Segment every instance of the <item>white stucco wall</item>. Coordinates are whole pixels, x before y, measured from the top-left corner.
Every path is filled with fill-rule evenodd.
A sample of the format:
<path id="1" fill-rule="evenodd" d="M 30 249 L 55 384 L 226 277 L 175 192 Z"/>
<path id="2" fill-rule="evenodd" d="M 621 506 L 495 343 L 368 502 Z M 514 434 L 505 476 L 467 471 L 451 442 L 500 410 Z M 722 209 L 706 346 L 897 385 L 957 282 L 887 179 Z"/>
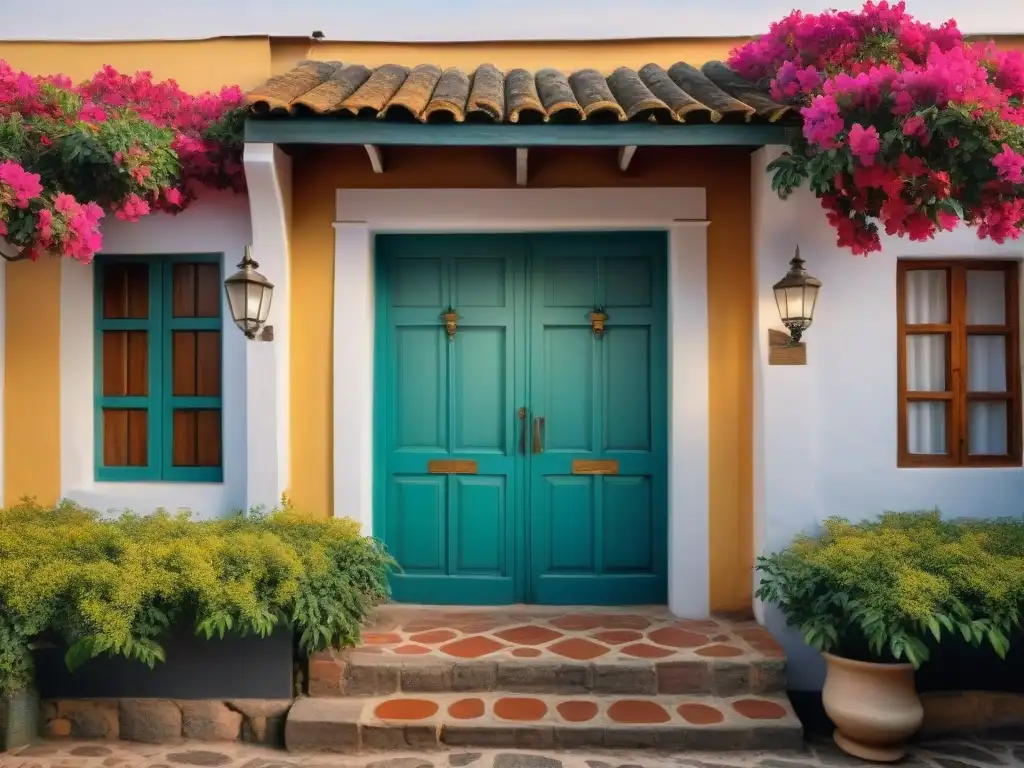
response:
<path id="1" fill-rule="evenodd" d="M 222 397 L 223 406 L 222 447 L 224 474 L 222 483 L 152 482 L 99 482 L 95 481 L 94 402 L 93 397 L 94 345 L 94 267 L 66 259 L 62 265 L 61 374 L 61 495 L 101 511 L 118 511 L 128 508 L 144 514 L 160 507 L 192 510 L 197 518 L 216 517 L 247 506 L 246 339 L 234 326 L 223 296 Z M 233 273 L 251 239 L 247 196 L 228 193 L 209 192 L 177 217 L 156 212 L 136 222 L 123 222 L 109 215 L 102 224 L 104 254 L 224 253 L 222 269 L 225 276 Z"/>
<path id="2" fill-rule="evenodd" d="M 896 268 L 897 258 L 1024 257 L 1024 241 L 1000 245 L 978 238 L 975 231 L 964 227 L 923 244 L 883 236 L 883 251 L 864 258 L 838 248 L 821 206 L 805 188 L 784 202 L 771 189 L 765 164 L 781 150 L 769 147 L 752 155 L 753 232 L 758 304 L 755 323 L 755 545 L 757 555 L 783 548 L 797 532 L 812 530 L 817 522 L 831 515 L 865 519 L 886 510 L 909 510 L 939 507 L 946 516 L 1024 516 L 1024 470 L 1017 468 L 898 469 L 897 465 L 897 365 Z M 786 271 L 795 246 L 799 245 L 809 272 L 823 281 L 813 325 L 806 333 L 807 366 L 768 366 L 768 328 L 782 329 L 771 287 Z M 820 688 L 823 674 L 820 658 L 784 627 L 782 617 L 769 609 L 764 617 L 769 628 L 780 637 L 789 655 L 791 689 Z"/>

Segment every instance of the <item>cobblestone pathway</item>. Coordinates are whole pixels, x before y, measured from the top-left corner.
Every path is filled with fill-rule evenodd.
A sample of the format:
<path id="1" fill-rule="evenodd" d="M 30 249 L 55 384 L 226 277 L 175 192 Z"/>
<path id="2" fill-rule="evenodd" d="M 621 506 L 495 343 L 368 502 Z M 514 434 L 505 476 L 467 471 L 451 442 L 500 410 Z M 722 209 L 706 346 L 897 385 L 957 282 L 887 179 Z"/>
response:
<path id="1" fill-rule="evenodd" d="M 841 754 L 830 742 L 813 743 L 796 752 L 688 753 L 676 755 L 623 751 L 610 752 L 495 750 L 349 755 L 298 755 L 239 744 L 226 745 L 185 742 L 175 745 L 150 746 L 120 742 L 111 743 L 62 741 L 41 743 L 0 757 L 0 768 L 850 768 L 870 765 Z M 1024 742 L 955 740 L 918 745 L 901 765 L 922 768 L 990 768 L 994 766 L 1024 766 Z"/>

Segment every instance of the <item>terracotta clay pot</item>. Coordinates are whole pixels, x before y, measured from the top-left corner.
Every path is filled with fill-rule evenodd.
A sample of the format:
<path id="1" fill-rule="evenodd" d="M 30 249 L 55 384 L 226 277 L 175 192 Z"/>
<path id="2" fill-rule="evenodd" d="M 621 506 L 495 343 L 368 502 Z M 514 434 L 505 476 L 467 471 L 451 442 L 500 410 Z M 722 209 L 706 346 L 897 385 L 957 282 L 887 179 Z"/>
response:
<path id="1" fill-rule="evenodd" d="M 827 674 L 822 694 L 825 711 L 836 726 L 833 739 L 844 752 L 859 758 L 876 762 L 896 762 L 906 754 L 905 743 L 921 726 L 923 719 L 923 707 L 916 691 L 913 666 L 909 664 L 889 664 L 855 661 L 825 653 Z"/>

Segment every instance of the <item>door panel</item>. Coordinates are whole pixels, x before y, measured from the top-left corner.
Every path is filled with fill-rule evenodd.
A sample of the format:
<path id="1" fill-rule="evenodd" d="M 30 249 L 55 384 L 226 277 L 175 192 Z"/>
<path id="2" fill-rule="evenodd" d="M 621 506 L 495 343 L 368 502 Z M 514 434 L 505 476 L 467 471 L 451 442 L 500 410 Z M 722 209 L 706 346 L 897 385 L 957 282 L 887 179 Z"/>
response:
<path id="1" fill-rule="evenodd" d="M 648 233 L 593 233 L 543 236 L 531 240 L 530 265 L 531 360 L 529 397 L 534 418 L 543 418 L 542 452 L 532 452 L 529 459 L 530 592 L 536 602 L 550 604 L 661 603 L 666 599 L 666 558 L 665 331 L 665 296 L 656 286 L 665 286 L 665 235 Z M 574 474 L 573 461 L 618 461 L 618 475 Z M 589 312 L 600 305 L 609 316 L 604 336 L 596 338 L 590 325 Z"/>
<path id="2" fill-rule="evenodd" d="M 620 604 L 664 602 L 666 595 L 666 237 L 664 233 L 568 233 L 564 234 L 381 236 L 377 239 L 379 285 L 377 498 L 384 541 L 403 569 L 391 579 L 396 601 L 457 604 L 478 603 Z M 448 459 L 476 461 L 477 474 L 430 474 L 427 462 Z M 618 460 L 618 475 L 573 474 L 573 460 Z M 454 340 L 448 340 L 439 315 L 450 303 L 461 317 Z M 599 304 L 610 315 L 604 337 L 595 339 L 588 315 Z"/>
<path id="3" fill-rule="evenodd" d="M 501 604 L 519 600 L 515 562 L 518 460 L 515 454 L 516 371 L 516 276 L 524 267 L 521 243 L 479 236 L 381 236 L 377 240 L 383 299 L 379 304 L 382 384 L 377 393 L 383 400 L 383 431 L 384 540 L 403 570 L 391 578 L 395 600 L 426 603 Z M 430 474 L 429 462 L 441 460 L 476 461 L 476 474 Z M 460 316 L 454 339 L 449 339 L 439 316 L 450 303 Z"/>

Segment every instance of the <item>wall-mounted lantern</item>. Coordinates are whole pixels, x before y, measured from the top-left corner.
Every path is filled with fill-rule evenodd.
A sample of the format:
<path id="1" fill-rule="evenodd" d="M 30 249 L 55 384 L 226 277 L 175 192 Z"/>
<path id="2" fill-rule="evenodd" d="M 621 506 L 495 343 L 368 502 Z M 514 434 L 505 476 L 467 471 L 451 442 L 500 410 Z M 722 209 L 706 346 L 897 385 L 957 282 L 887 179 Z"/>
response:
<path id="1" fill-rule="evenodd" d="M 271 326 L 264 327 L 268 319 L 274 289 L 274 285 L 257 271 L 259 264 L 251 258 L 251 246 L 246 246 L 244 258 L 237 266 L 239 271 L 224 280 L 230 312 L 235 323 L 249 339 L 268 341 L 273 340 L 273 330 Z"/>
<path id="2" fill-rule="evenodd" d="M 806 351 L 801 339 L 803 334 L 812 324 L 817 298 L 822 282 L 808 273 L 804 266 L 804 262 L 797 247 L 788 272 L 773 288 L 778 311 L 783 324 L 789 332 L 789 335 L 776 331 L 769 331 L 769 364 L 806 364 Z"/>
<path id="3" fill-rule="evenodd" d="M 442 320 L 449 340 L 454 340 L 457 330 L 457 325 L 460 318 L 455 309 L 450 304 L 441 315 Z"/>

